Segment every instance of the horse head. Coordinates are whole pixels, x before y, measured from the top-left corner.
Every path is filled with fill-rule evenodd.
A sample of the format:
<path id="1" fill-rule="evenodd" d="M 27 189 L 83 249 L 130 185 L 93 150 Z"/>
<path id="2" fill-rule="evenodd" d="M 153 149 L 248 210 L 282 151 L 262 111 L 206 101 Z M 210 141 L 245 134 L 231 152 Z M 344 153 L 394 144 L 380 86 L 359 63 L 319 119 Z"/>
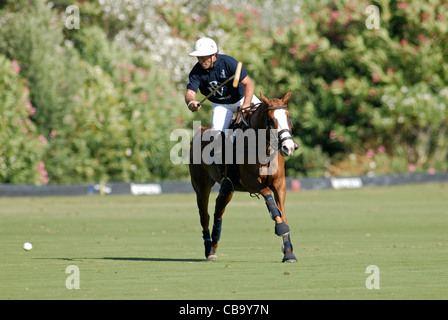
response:
<path id="1" fill-rule="evenodd" d="M 294 141 L 292 137 L 292 128 L 290 118 L 290 114 L 288 108 L 287 103 L 291 96 L 291 90 L 281 99 L 276 98 L 270 99 L 266 98 L 261 92 L 260 94 L 261 98 L 265 105 L 267 127 L 271 129 L 277 130 L 278 134 L 279 148 L 281 155 L 286 156 L 291 156 L 298 146 Z"/>

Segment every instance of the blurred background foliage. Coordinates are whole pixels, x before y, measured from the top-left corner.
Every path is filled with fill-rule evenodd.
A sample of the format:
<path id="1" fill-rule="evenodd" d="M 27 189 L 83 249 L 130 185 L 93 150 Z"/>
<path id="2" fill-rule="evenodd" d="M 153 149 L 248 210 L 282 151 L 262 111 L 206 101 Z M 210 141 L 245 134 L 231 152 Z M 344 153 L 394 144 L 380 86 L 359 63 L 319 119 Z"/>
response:
<path id="1" fill-rule="evenodd" d="M 171 131 L 180 128 L 191 130 L 194 119 L 210 124 L 210 103 L 200 112 L 193 114 L 186 109 L 183 99 L 189 72 L 196 61 L 188 55 L 195 41 L 202 36 L 214 37 L 222 53 L 231 55 L 242 62 L 256 85 L 256 93 L 261 92 L 268 97 L 283 97 L 287 91 L 293 90 L 289 106 L 293 118 L 295 138 L 302 148 L 286 162 L 288 176 L 310 176 L 369 175 L 402 172 L 435 172 L 448 170 L 448 63 L 448 2 L 441 0 L 422 1 L 412 0 L 357 1 L 347 0 L 300 1 L 286 0 L 206 0 L 134 0 L 60 1 L 2 0 L 0 4 L 0 183 L 73 183 L 99 181 L 145 181 L 189 178 L 187 165 L 172 165 L 169 154 L 175 143 L 169 140 Z M 372 15 L 367 9 L 370 4 L 379 7 L 379 29 L 366 27 L 366 21 Z M 79 8 L 79 29 L 67 28 L 66 23 L 75 13 L 66 9 L 72 4 Z"/>

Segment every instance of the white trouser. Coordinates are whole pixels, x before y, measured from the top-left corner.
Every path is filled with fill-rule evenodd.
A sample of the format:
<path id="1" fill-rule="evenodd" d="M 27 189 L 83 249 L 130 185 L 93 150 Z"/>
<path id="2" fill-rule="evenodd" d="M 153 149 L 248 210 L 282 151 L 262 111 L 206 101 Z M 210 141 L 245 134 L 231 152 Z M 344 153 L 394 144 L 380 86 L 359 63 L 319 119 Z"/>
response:
<path id="1" fill-rule="evenodd" d="M 213 103 L 212 108 L 212 120 L 211 122 L 212 130 L 224 131 L 228 129 L 234 114 L 237 112 L 237 108 L 241 106 L 245 102 L 243 97 L 241 100 L 233 104 L 223 104 Z M 251 102 L 252 104 L 256 104 L 262 102 L 254 95 Z"/>

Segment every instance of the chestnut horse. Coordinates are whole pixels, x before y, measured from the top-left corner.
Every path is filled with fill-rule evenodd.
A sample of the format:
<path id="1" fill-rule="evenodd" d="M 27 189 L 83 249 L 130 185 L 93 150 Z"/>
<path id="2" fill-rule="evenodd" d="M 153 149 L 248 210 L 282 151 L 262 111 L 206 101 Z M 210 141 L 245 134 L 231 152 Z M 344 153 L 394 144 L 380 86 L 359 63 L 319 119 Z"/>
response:
<path id="1" fill-rule="evenodd" d="M 202 155 L 200 161 L 193 162 L 194 152 L 194 143 L 199 143 L 201 153 L 206 148 L 210 149 L 210 143 L 214 140 L 208 141 L 203 137 L 209 128 L 202 127 L 195 135 L 191 143 L 189 167 L 192 185 L 195 190 L 201 223 L 205 249 L 205 255 L 208 260 L 217 260 L 216 253 L 221 234 L 222 218 L 227 205 L 231 201 L 234 191 L 242 191 L 262 195 L 272 218 L 275 222 L 275 234 L 282 238 L 284 258 L 282 262 L 298 262 L 293 253 L 290 237 L 290 232 L 285 213 L 286 182 L 285 177 L 285 163 L 284 156 L 290 156 L 298 146 L 292 139 L 290 119 L 287 102 L 290 98 L 291 90 L 281 99 L 268 99 L 261 93 L 262 103 L 257 106 L 252 106 L 250 110 L 243 115 L 240 109 L 237 118 L 242 123 L 246 124 L 246 130 L 250 129 L 257 134 L 256 144 L 264 143 L 266 153 L 275 156 L 267 165 L 258 159 L 254 161 L 248 161 L 248 156 L 246 151 L 243 163 L 237 163 L 227 164 L 224 171 L 219 165 L 205 161 Z M 216 182 L 222 186 L 216 199 L 212 233 L 210 236 L 209 223 L 210 217 L 208 211 L 209 197 L 212 187 Z M 266 142 L 267 137 L 278 144 L 278 149 Z M 270 166 L 271 171 L 262 169 L 266 169 Z M 263 138 L 259 133 L 264 133 Z"/>

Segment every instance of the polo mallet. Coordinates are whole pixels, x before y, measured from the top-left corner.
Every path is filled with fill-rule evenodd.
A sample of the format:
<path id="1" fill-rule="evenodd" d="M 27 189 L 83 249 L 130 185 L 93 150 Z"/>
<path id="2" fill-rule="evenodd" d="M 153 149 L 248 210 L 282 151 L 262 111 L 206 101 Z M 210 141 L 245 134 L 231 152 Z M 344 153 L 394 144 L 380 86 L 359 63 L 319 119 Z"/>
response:
<path id="1" fill-rule="evenodd" d="M 200 101 L 198 105 L 202 105 L 202 103 L 213 95 L 220 89 L 225 85 L 232 80 L 233 80 L 233 87 L 236 88 L 237 88 L 239 83 L 242 67 L 242 62 L 238 62 L 235 74 L 233 75 L 223 83 L 216 88 L 209 94 L 203 99 Z"/>

